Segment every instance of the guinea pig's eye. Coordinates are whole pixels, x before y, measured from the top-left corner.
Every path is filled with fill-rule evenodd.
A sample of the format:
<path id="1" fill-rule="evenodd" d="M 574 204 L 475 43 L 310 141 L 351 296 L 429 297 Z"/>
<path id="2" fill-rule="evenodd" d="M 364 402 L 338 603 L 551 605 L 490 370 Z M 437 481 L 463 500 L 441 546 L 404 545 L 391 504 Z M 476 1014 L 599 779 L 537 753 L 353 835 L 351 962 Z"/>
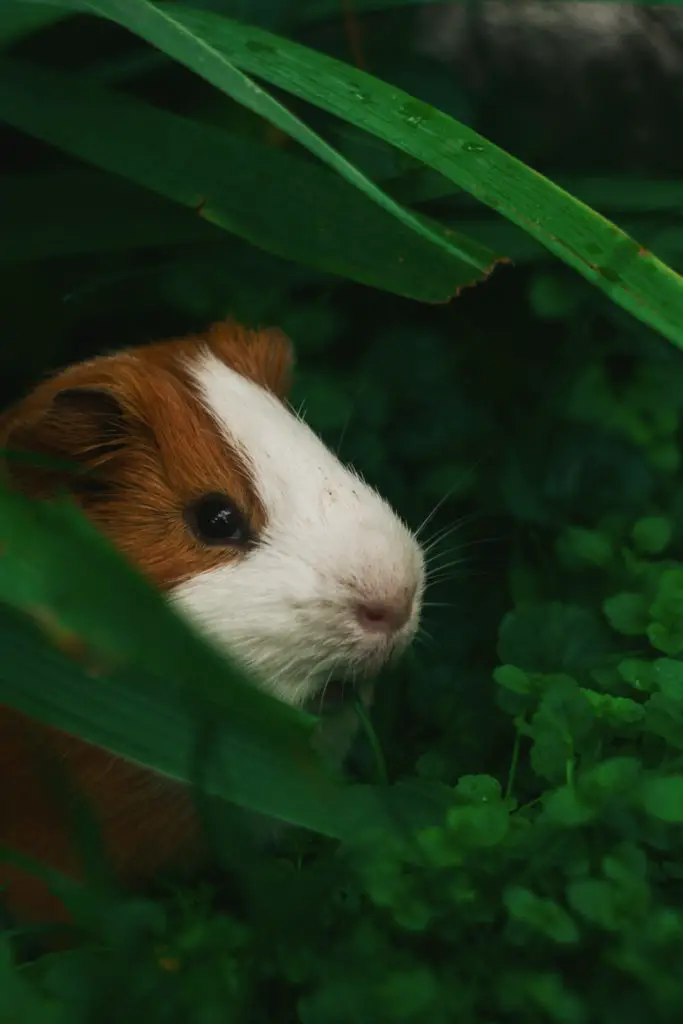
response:
<path id="1" fill-rule="evenodd" d="M 203 496 L 186 509 L 185 518 L 192 531 L 201 542 L 208 545 L 225 545 L 244 546 L 252 540 L 251 533 L 243 515 L 232 500 L 221 494 L 209 494 Z"/>

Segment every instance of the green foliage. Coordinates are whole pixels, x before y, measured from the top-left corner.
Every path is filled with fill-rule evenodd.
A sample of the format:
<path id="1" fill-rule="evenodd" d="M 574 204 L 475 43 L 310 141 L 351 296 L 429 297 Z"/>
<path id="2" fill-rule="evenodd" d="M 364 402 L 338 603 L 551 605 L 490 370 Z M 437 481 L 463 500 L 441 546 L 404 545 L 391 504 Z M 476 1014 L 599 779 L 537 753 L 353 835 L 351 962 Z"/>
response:
<path id="1" fill-rule="evenodd" d="M 425 642 L 384 675 L 344 783 L 330 777 L 309 747 L 313 720 L 248 691 L 235 667 L 217 660 L 65 505 L 41 508 L 0 495 L 0 695 L 8 704 L 204 788 L 216 806 L 212 864 L 188 877 L 163 876 L 124 892 L 49 876 L 82 926 L 75 949 L 42 955 L 41 933 L 8 925 L 0 935 L 0 1024 L 159 1022 L 163 1024 L 392 1024 L 669 1024 L 683 1015 L 680 966 L 683 949 L 683 491 L 680 485 L 683 354 L 644 328 L 643 321 L 680 341 L 680 283 L 674 274 L 572 195 L 624 225 L 623 214 L 667 225 L 680 205 L 680 183 L 564 177 L 560 168 L 544 168 L 566 193 L 474 133 L 475 115 L 453 74 L 414 53 L 407 3 L 262 0 L 159 5 L 102 0 L 87 6 L 138 32 L 70 12 L 86 5 L 45 6 L 13 1 L 0 8 L 3 141 L 10 160 L 0 193 L 3 346 L 0 386 L 7 402 L 49 368 L 127 344 L 195 328 L 229 311 L 250 323 L 277 322 L 294 336 L 300 364 L 295 394 L 313 426 L 391 500 L 431 547 Z M 40 629 L 68 628 L 118 667 L 98 680 L 50 647 Z M 296 823 L 271 850 L 253 846 L 234 803 Z M 450 306 L 427 308 L 400 297 L 445 300 L 500 255 L 518 254 L 528 267 L 503 268 Z M 348 64 L 355 26 L 373 77 Z M 403 7 L 395 20 L 349 20 L 349 13 Z M 600 287 L 593 289 L 549 257 L 549 249 Z M 196 779 L 190 754 L 201 747 L 207 761 Z"/>
<path id="2" fill-rule="evenodd" d="M 236 137 L 211 125 L 192 122 L 138 101 L 134 102 L 74 77 L 44 72 L 6 62 L 0 68 L 5 103 L 0 112 L 6 121 L 103 169 L 120 175 L 190 209 L 185 216 L 170 209 L 179 239 L 218 239 L 222 228 L 281 256 L 424 301 L 445 301 L 459 284 L 472 283 L 472 267 L 421 239 L 363 198 L 361 193 L 316 164 L 249 139 Z M 96 188 L 100 196 L 95 222 L 90 214 L 86 238 L 70 242 L 81 253 L 88 244 L 101 249 L 112 234 L 120 238 L 119 205 L 131 216 L 129 205 L 139 197 L 100 177 L 79 175 L 42 180 L 35 185 L 52 189 L 53 201 L 65 202 L 64 217 Z M 4 242 L 8 254 L 25 251 L 25 222 L 16 223 L 16 208 L 11 193 L 6 196 L 8 229 L 15 220 L 15 230 Z M 159 238 L 159 220 L 152 217 L 146 227 L 134 226 L 138 244 L 154 244 Z M 31 256 L 42 257 L 50 239 L 41 235 L 31 240 Z M 103 119 L 113 127 L 105 136 L 90 133 L 89 126 Z M 360 255 L 355 241 L 361 229 L 374 241 Z M 160 169 L 154 155 L 162 150 L 171 154 Z M 302 216 L 300 198 L 303 191 L 308 197 L 307 213 Z M 169 214 L 164 203 L 154 209 L 164 219 Z M 73 136 L 75 124 L 82 124 L 83 132 Z M 228 179 L 223 168 L 233 168 Z"/>
<path id="3" fill-rule="evenodd" d="M 179 4 L 159 6 L 147 0 L 57 0 L 55 7 L 98 14 L 126 27 L 294 139 L 418 235 L 462 261 L 457 273 L 471 267 L 468 284 L 487 275 L 500 258 L 473 241 L 400 205 L 351 162 L 247 76 L 254 74 L 378 137 L 435 170 L 517 224 L 620 305 L 679 345 L 683 345 L 679 324 L 683 310 L 683 279 L 625 232 L 469 128 L 430 105 L 359 70 L 251 25 L 245 25 L 213 12 Z M 11 99 L 3 115 L 16 124 Z M 19 125 L 33 132 L 34 128 L 19 118 Z"/>
<path id="4" fill-rule="evenodd" d="M 311 720 L 264 694 L 201 641 L 190 627 L 177 619 L 152 587 L 144 582 L 68 502 L 37 503 L 0 488 L 3 513 L 2 535 L 5 548 L 0 564 L 1 631 L 5 653 L 0 691 L 4 701 L 51 724 L 186 782 L 192 781 L 193 749 L 200 741 L 201 727 L 188 722 L 183 703 L 189 696 L 211 702 L 197 713 L 198 723 L 219 711 L 238 735 L 238 758 L 230 732 L 214 736 L 213 769 L 208 791 L 275 814 L 283 786 L 276 786 L 273 759 L 280 759 L 279 772 L 298 771 L 300 778 L 290 788 L 301 795 L 307 789 L 323 815 L 336 794 L 310 748 Z M 95 687 L 86 672 L 71 669 L 66 658 L 58 659 L 45 652 L 41 678 L 36 675 L 36 635 L 8 611 L 10 607 L 27 614 L 48 632 L 57 629 L 82 640 L 93 663 L 106 665 L 107 672 L 134 669 L 134 676 L 103 678 Z M 243 780 L 261 777 L 245 800 Z M 160 677 L 165 680 L 165 695 L 153 681 Z M 136 607 L 136 617 L 131 621 L 130 606 Z M 253 767 L 246 774 L 243 769 L 251 760 Z M 266 784 L 260 800 L 254 795 Z M 101 579 L 110 584 L 102 592 Z M 46 687 L 48 673 L 54 681 Z M 280 816 L 291 820 L 291 811 Z"/>

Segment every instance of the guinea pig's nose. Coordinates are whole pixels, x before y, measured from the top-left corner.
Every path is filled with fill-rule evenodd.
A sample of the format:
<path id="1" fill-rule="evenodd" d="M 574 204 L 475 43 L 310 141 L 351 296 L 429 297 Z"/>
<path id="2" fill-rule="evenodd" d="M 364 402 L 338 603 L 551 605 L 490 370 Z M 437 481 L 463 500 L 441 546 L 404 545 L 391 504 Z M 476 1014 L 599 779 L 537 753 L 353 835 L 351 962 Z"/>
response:
<path id="1" fill-rule="evenodd" d="M 400 630 L 409 620 L 413 611 L 414 593 L 403 592 L 395 597 L 376 600 L 362 600 L 355 603 L 354 609 L 356 618 L 360 626 L 368 632 L 385 633 L 391 633 Z"/>

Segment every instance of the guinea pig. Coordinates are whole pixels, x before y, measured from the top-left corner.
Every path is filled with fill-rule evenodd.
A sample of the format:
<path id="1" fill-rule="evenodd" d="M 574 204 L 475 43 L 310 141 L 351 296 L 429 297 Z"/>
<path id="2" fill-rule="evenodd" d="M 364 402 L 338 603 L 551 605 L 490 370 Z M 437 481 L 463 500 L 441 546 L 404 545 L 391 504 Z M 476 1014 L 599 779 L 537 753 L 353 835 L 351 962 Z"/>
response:
<path id="1" fill-rule="evenodd" d="M 12 486 L 40 500 L 66 489 L 106 535 L 209 640 L 241 660 L 269 692 L 292 705 L 319 704 L 330 679 L 357 680 L 368 703 L 377 670 L 409 645 L 419 626 L 425 579 L 425 558 L 419 542 L 384 499 L 341 462 L 286 403 L 292 364 L 292 345 L 280 330 L 247 330 L 230 321 L 215 324 L 203 334 L 130 349 L 74 365 L 44 381 L 0 419 L 0 448 L 43 455 L 39 465 L 13 457 L 3 468 Z M 187 790 L 104 751 L 31 722 L 6 707 L 0 708 L 0 769 L 13 785 L 4 788 L 0 813 L 0 842 L 45 860 L 67 874 L 79 875 L 78 859 L 39 769 L 41 750 L 60 758 L 96 813 L 110 859 L 122 879 L 139 879 L 197 850 L 198 828 Z M 0 882 L 8 881 L 9 908 L 28 917 L 57 916 L 56 908 L 35 880 L 0 865 Z M 330 743 L 341 757 L 351 738 L 348 715 Z"/>

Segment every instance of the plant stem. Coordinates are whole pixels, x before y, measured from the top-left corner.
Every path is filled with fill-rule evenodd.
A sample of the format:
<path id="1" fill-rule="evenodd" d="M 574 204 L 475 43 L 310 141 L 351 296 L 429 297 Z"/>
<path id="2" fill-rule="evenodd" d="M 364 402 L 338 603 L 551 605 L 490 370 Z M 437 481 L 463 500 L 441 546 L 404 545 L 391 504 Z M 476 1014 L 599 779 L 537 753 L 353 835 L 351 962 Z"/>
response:
<path id="1" fill-rule="evenodd" d="M 355 709 L 367 738 L 370 744 L 374 757 L 377 780 L 380 785 L 388 785 L 388 775 L 386 761 L 378 738 L 370 719 L 364 706 L 360 700 L 356 698 L 355 705 Z"/>

